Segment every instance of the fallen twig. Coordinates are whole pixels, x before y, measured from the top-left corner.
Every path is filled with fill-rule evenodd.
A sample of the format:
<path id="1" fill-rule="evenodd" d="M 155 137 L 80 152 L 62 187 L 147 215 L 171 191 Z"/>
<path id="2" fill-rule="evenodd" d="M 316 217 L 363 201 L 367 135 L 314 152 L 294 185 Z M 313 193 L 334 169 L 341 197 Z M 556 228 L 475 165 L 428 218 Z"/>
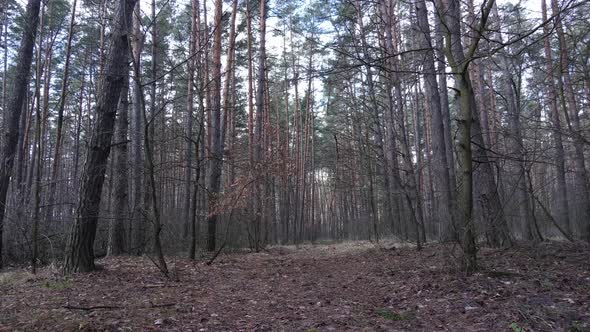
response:
<path id="1" fill-rule="evenodd" d="M 178 287 L 178 285 L 164 284 L 150 284 L 146 285 L 142 285 L 142 288 L 156 288 L 173 287 Z"/>
<path id="2" fill-rule="evenodd" d="M 213 262 L 221 252 L 224 248 L 226 245 L 227 241 L 225 241 L 215 253 L 211 258 L 206 264 L 207 265 L 211 265 Z"/>
<path id="3" fill-rule="evenodd" d="M 151 303 L 150 301 L 150 306 L 151 308 L 168 307 L 174 306 L 177 304 L 175 303 L 158 304 Z"/>
<path id="4" fill-rule="evenodd" d="M 81 306 L 65 305 L 64 304 L 63 308 L 71 310 L 78 310 L 89 311 L 101 309 L 109 309 L 107 310 L 116 309 L 120 309 L 123 307 L 117 306 L 112 306 L 104 305 L 85 307 Z"/>

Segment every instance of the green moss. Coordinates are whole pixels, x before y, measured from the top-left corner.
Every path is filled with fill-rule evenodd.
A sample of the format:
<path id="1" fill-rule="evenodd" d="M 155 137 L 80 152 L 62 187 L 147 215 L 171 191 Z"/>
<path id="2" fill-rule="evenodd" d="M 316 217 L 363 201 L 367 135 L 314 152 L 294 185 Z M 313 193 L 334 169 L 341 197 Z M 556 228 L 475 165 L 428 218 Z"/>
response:
<path id="1" fill-rule="evenodd" d="M 68 289 L 72 287 L 72 285 L 70 281 L 66 279 L 62 280 L 45 280 L 42 284 L 42 286 L 48 289 L 57 290 L 61 290 Z"/>
<path id="2" fill-rule="evenodd" d="M 520 327 L 516 322 L 514 322 L 510 324 L 510 328 L 515 332 L 525 332 L 524 328 Z"/>
<path id="3" fill-rule="evenodd" d="M 402 312 L 397 313 L 385 308 L 377 310 L 377 314 L 383 318 L 387 320 L 395 321 L 410 320 L 414 319 L 415 317 L 415 313 L 410 311 Z"/>
<path id="4" fill-rule="evenodd" d="M 577 320 L 573 321 L 572 320 L 571 326 L 566 330 L 569 332 L 579 332 L 584 331 L 584 326 L 582 322 L 580 321 L 575 321 Z"/>

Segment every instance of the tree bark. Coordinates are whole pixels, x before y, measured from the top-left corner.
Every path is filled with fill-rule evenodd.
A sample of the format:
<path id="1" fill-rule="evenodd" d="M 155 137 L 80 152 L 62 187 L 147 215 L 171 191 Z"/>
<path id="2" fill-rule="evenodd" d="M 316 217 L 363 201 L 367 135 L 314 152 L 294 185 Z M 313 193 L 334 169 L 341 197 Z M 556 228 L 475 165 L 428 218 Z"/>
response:
<path id="1" fill-rule="evenodd" d="M 29 78 L 33 54 L 33 49 L 39 20 L 40 0 L 29 0 L 26 8 L 25 17 L 25 24 L 17 57 L 16 73 L 13 85 L 11 98 L 7 105 L 3 124 L 4 138 L 1 143 L 0 152 L 0 270 L 3 264 L 2 253 L 3 223 L 5 214 L 7 193 L 10 185 L 16 149 L 18 144 L 19 129 L 19 121 L 23 107 L 27 92 L 27 86 Z"/>
<path id="2" fill-rule="evenodd" d="M 61 151 L 63 136 L 63 126 L 64 112 L 67 99 L 67 92 L 69 80 L 69 75 L 72 41 L 74 33 L 77 0 L 73 0 L 72 6 L 66 48 L 65 61 L 60 96 L 57 113 L 57 123 L 55 147 L 53 158 L 52 172 L 48 198 L 49 198 L 45 213 L 45 222 L 50 224 L 53 217 L 54 210 L 55 210 L 53 206 L 55 201 L 57 185 L 60 175 L 59 173 L 61 165 L 62 155 Z"/>
<path id="3" fill-rule="evenodd" d="M 231 90 L 230 92 L 231 83 L 235 74 L 234 64 L 235 58 L 236 23 L 237 9 L 237 0 L 233 0 L 232 5 L 232 12 L 230 22 L 229 44 L 227 54 L 225 78 L 223 92 L 223 112 L 221 134 L 221 138 L 222 150 L 225 154 L 226 139 L 228 127 L 228 122 L 231 116 L 230 113 L 233 112 L 231 102 Z"/>
<path id="4" fill-rule="evenodd" d="M 142 93 L 142 89 L 140 85 L 142 69 L 141 68 L 141 55 L 143 47 L 143 36 L 141 30 L 141 24 L 140 20 L 141 16 L 140 1 L 137 2 L 134 8 L 131 39 L 131 47 L 134 79 L 133 80 L 132 112 L 131 121 L 131 157 L 133 161 L 131 171 L 131 177 L 132 181 L 131 190 L 132 200 L 131 198 L 132 216 L 129 233 L 131 245 L 135 254 L 140 255 L 143 253 L 145 245 L 145 219 L 143 215 L 144 189 L 143 185 L 144 181 L 143 169 L 144 161 L 142 150 L 142 130 L 143 126 Z"/>
<path id="5" fill-rule="evenodd" d="M 191 198 L 193 158 L 194 153 L 193 150 L 193 124 L 194 102 L 194 95 L 195 73 L 197 61 L 196 58 L 198 33 L 200 29 L 197 25 L 197 17 L 199 14 L 199 5 L 198 0 L 193 0 L 191 3 L 191 26 L 189 48 L 189 59 L 187 63 L 188 76 L 187 87 L 187 102 L 186 129 L 186 153 L 185 188 L 185 195 L 183 219 L 184 227 L 183 238 L 187 237 L 191 227 Z"/>
<path id="6" fill-rule="evenodd" d="M 252 14 L 250 4 L 250 0 L 246 0 L 246 13 L 247 35 L 247 48 L 248 70 L 248 139 L 248 146 L 250 167 L 252 168 L 253 164 L 254 152 L 254 126 L 253 124 L 254 110 L 253 97 L 254 99 L 253 90 L 254 92 L 253 83 L 253 64 L 252 39 L 253 39 L 251 26 L 252 22 Z"/>
<path id="7" fill-rule="evenodd" d="M 441 104 L 441 113 L 443 118 L 444 136 L 448 167 L 449 179 L 451 190 L 450 195 L 453 202 L 455 198 L 456 181 L 455 166 L 455 161 L 451 125 L 451 121 L 447 83 L 446 64 L 444 52 L 444 32 L 439 15 L 434 15 L 436 36 L 436 47 L 435 45 L 437 63 L 439 92 Z"/>
<path id="8" fill-rule="evenodd" d="M 584 153 L 584 145 L 583 128 L 581 126 L 578 107 L 570 73 L 570 63 L 568 51 L 568 46 L 566 43 L 562 20 L 562 16 L 556 0 L 551 0 L 552 12 L 555 18 L 555 26 L 557 34 L 560 55 L 559 60 L 560 78 L 558 76 L 559 86 L 563 88 L 565 96 L 564 111 L 566 114 L 566 120 L 568 113 L 571 121 L 574 139 L 574 144 L 575 182 L 577 188 L 576 195 L 581 202 L 582 209 L 581 220 L 585 224 L 581 227 L 585 228 L 582 233 L 589 232 L 583 236 L 590 241 L 590 191 Z M 570 221 L 570 232 L 574 228 Z"/>
<path id="9" fill-rule="evenodd" d="M 129 31 L 135 0 L 119 0 L 113 22 L 112 38 L 110 46 L 109 57 L 106 64 L 105 73 L 101 78 L 100 88 L 96 108 L 96 118 L 82 175 L 80 194 L 74 225 L 69 239 L 64 268 L 65 272 L 87 272 L 95 269 L 94 260 L 94 241 L 96 233 L 102 191 L 107 163 L 110 152 L 117 107 L 127 70 Z"/>
<path id="10" fill-rule="evenodd" d="M 436 70 L 434 60 L 434 53 L 432 47 L 433 43 L 431 37 L 426 4 L 424 0 L 416 0 L 416 11 L 419 34 L 419 44 L 421 48 L 427 50 L 423 53 L 422 60 L 423 70 L 425 90 L 430 105 L 429 109 L 431 113 L 432 123 L 432 148 L 434 160 L 433 166 L 435 175 L 435 200 L 440 200 L 442 204 L 442 213 L 441 217 L 447 221 L 445 224 L 450 225 L 454 224 L 452 213 L 454 211 L 452 199 L 452 189 L 450 181 L 446 147 L 445 140 L 445 132 L 443 116 L 441 108 L 441 101 L 436 78 Z"/>
<path id="11" fill-rule="evenodd" d="M 115 205 L 114 210 L 114 214 L 109 229 L 109 233 L 107 255 L 120 255 L 127 252 L 126 247 L 126 232 L 125 225 L 128 218 L 129 207 L 128 196 L 128 117 L 129 102 L 128 100 L 129 82 L 129 78 L 125 76 L 125 81 L 122 88 L 119 104 L 119 114 L 116 123 L 116 142 L 114 166 Z"/>
<path id="12" fill-rule="evenodd" d="M 558 107 L 553 64 L 553 56 L 549 38 L 544 38 L 544 50 L 546 70 L 548 76 L 547 80 L 548 88 L 548 96 L 550 112 L 550 117 L 553 127 L 552 133 L 553 141 L 556 151 L 555 159 L 556 175 L 556 200 L 557 208 L 555 214 L 565 228 L 565 231 L 571 235 L 569 209 L 569 201 L 566 183 L 565 154 L 562 137 L 562 127 Z M 542 17 L 543 21 L 547 21 L 547 10 L 546 1 L 542 0 Z M 544 33 L 548 36 L 550 27 L 544 24 Z"/>
<path id="13" fill-rule="evenodd" d="M 3 65 L 2 88 L 2 109 L 5 114 L 6 113 L 7 105 L 7 84 L 8 62 L 8 47 L 4 47 L 3 58 Z M 8 15 L 7 11 L 4 11 L 3 23 L 3 30 L 4 31 L 0 30 L 0 38 L 4 37 L 4 45 L 7 45 L 8 41 Z M 2 120 L 4 120 L 4 113 L 3 115 Z"/>
<path id="14" fill-rule="evenodd" d="M 448 0 L 446 7 L 440 0 L 438 4 L 438 14 L 446 31 L 445 46 L 445 52 L 451 66 L 459 96 L 460 108 L 458 120 L 458 155 L 460 170 L 459 181 L 460 185 L 457 198 L 458 218 L 461 222 L 458 237 L 463 248 L 461 263 L 464 270 L 470 274 L 477 269 L 477 258 L 476 235 L 473 217 L 473 184 L 472 137 L 477 138 L 477 144 L 481 145 L 476 151 L 481 157 L 486 158 L 481 131 L 478 125 L 477 111 L 474 93 L 469 74 L 468 67 L 476 51 L 492 7 L 495 0 L 489 0 L 484 4 L 481 19 L 478 27 L 466 54 L 464 52 L 461 40 L 461 13 L 459 0 Z M 491 168 L 485 172 L 488 179 L 490 175 Z M 489 182 L 482 185 L 489 186 Z M 484 162 L 488 160 L 480 160 Z"/>
<path id="15" fill-rule="evenodd" d="M 212 72 L 212 89 L 213 93 L 212 97 L 210 130 L 211 134 L 209 182 L 208 190 L 209 200 L 209 212 L 207 220 L 208 229 L 207 244 L 207 250 L 211 252 L 215 251 L 216 247 L 216 243 L 217 221 L 219 212 L 217 205 L 218 197 L 220 190 L 223 156 L 221 140 L 221 40 L 222 0 L 215 0 L 215 25 L 213 47 Z"/>
<path id="16" fill-rule="evenodd" d="M 255 182 L 256 188 L 256 203 L 254 221 L 255 225 L 254 244 L 256 250 L 258 252 L 261 240 L 260 233 L 260 228 L 263 212 L 263 206 L 262 197 L 264 190 L 263 169 L 265 161 L 263 134 L 264 130 L 265 100 L 265 93 L 266 63 L 266 0 L 261 0 L 260 5 L 260 33 L 259 56 L 259 60 L 256 97 L 256 120 L 254 131 L 254 163 L 253 165 L 257 179 Z"/>
<path id="17" fill-rule="evenodd" d="M 34 90 L 34 95 L 31 113 L 31 124 L 35 115 L 35 120 L 34 139 L 32 149 L 32 159 L 27 178 L 27 184 L 22 193 L 22 206 L 18 208 L 17 215 L 22 217 L 24 213 L 23 209 L 29 204 L 29 192 L 33 190 L 32 233 L 32 253 L 31 258 L 32 274 L 36 273 L 36 269 L 38 253 L 38 240 L 40 212 L 41 189 L 40 187 L 42 167 L 41 130 L 42 117 L 41 112 L 41 83 L 44 73 L 42 57 L 44 37 L 43 29 L 46 13 L 46 5 L 42 4 L 40 16 L 36 59 L 36 68 Z"/>
<path id="18" fill-rule="evenodd" d="M 397 56 L 397 46 L 394 42 L 395 36 L 392 36 L 391 31 L 394 27 L 394 12 L 395 8 L 391 5 L 384 10 L 387 16 L 386 45 L 388 57 L 388 67 L 389 73 L 386 84 L 388 93 L 389 112 L 390 122 L 389 129 L 390 149 L 394 149 L 391 155 L 393 166 L 390 173 L 393 173 L 393 179 L 396 185 L 401 191 L 410 210 L 415 231 L 417 248 L 420 250 L 425 239 L 422 201 L 417 181 L 417 173 L 412 162 L 409 142 L 406 128 L 406 124 L 404 104 L 401 81 L 398 73 L 400 66 L 399 60 Z M 403 183 L 401 176 L 397 169 L 399 168 L 396 154 L 397 148 L 396 139 L 400 139 L 402 160 L 404 166 L 401 168 L 407 175 L 408 184 Z M 369 74 L 367 76 L 369 91 L 374 90 L 371 83 L 372 79 Z M 381 139 L 380 149 L 376 150 L 383 156 L 387 155 L 385 151 L 381 151 L 384 146 Z M 376 131 L 376 142 L 379 142 L 379 136 L 383 135 Z M 384 158 L 386 169 L 390 168 L 387 159 Z M 394 121 L 396 117 L 398 121 L 396 134 Z M 375 112 L 377 112 L 377 102 L 373 100 Z M 361 34 L 361 41 L 367 38 Z M 378 118 L 378 112 L 374 115 Z M 374 96 L 374 93 L 369 93 Z"/>

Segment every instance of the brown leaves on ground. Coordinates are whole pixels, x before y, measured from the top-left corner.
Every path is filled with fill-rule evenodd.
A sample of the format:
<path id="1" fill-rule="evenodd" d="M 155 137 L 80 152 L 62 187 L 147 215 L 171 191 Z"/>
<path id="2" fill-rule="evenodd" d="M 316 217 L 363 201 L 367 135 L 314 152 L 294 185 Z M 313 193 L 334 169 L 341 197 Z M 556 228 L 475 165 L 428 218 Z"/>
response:
<path id="1" fill-rule="evenodd" d="M 103 270 L 88 274 L 79 274 L 65 278 L 47 269 L 35 277 L 20 270 L 0 274 L 0 330 L 103 331 L 160 330 L 181 331 L 495 331 L 590 331 L 590 250 L 587 246 L 552 243 L 504 250 L 483 249 L 480 253 L 481 272 L 468 277 L 454 270 L 449 246 L 433 245 L 420 252 L 412 248 L 380 249 L 362 244 L 328 245 L 296 249 L 287 247 L 275 248 L 260 254 L 224 254 L 211 266 L 186 260 L 176 260 L 175 266 L 180 281 L 170 281 L 162 277 L 147 258 L 129 257 L 109 258 L 98 261 Z"/>

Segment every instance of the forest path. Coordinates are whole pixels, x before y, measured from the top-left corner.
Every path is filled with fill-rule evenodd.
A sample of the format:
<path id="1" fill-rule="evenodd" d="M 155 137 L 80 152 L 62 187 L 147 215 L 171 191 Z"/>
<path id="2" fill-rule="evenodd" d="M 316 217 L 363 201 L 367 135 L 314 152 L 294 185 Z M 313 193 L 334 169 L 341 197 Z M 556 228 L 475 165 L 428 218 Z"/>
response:
<path id="1" fill-rule="evenodd" d="M 480 252 L 482 271 L 468 277 L 454 270 L 449 247 L 434 244 L 417 253 L 414 248 L 382 249 L 363 242 L 332 245 L 293 247 L 276 247 L 261 253 L 245 253 L 223 254 L 209 267 L 204 262 L 170 258 L 169 262 L 177 271 L 179 281 L 170 281 L 164 278 L 147 258 L 129 257 L 106 258 L 98 261 L 103 268 L 99 271 L 65 278 L 47 268 L 35 277 L 24 271 L 14 271 L 0 274 L 0 330 L 78 330 L 251 331 L 511 331 L 518 327 L 540 331 L 568 330 L 585 331 L 590 329 L 590 249 L 586 246 L 555 243 L 501 250 L 484 249 Z"/>

